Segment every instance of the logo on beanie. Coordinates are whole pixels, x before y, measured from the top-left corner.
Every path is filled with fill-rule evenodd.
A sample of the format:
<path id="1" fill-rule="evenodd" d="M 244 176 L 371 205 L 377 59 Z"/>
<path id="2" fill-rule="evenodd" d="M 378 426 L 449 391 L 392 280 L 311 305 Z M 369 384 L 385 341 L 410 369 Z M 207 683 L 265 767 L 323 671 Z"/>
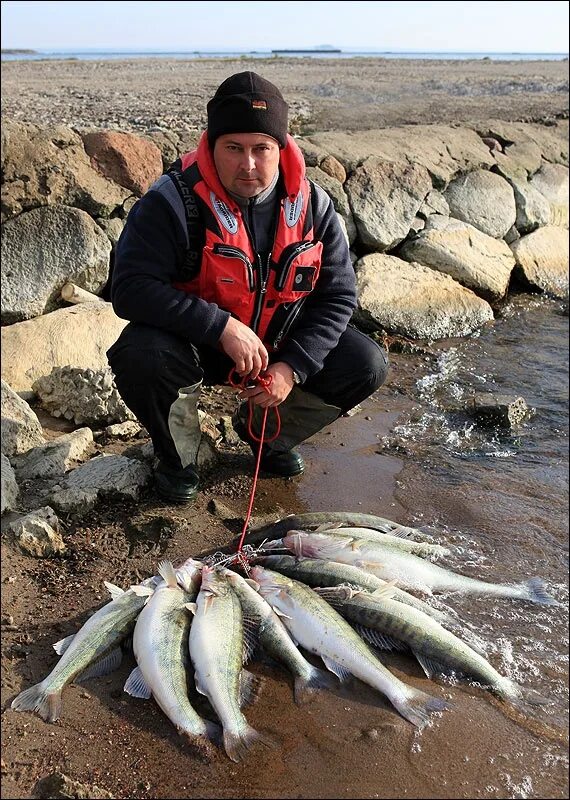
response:
<path id="1" fill-rule="evenodd" d="M 236 218 L 225 203 L 216 197 L 215 193 L 210 191 L 210 198 L 213 209 L 224 227 L 229 233 L 233 234 L 237 233 L 238 227 L 238 223 Z"/>
<path id="2" fill-rule="evenodd" d="M 252 100 L 251 104 L 253 109 L 258 110 L 267 110 L 267 104 L 265 100 Z"/>
<path id="3" fill-rule="evenodd" d="M 298 221 L 303 208 L 303 196 L 300 191 L 292 203 L 288 197 L 284 203 L 284 208 L 287 227 L 293 227 Z"/>

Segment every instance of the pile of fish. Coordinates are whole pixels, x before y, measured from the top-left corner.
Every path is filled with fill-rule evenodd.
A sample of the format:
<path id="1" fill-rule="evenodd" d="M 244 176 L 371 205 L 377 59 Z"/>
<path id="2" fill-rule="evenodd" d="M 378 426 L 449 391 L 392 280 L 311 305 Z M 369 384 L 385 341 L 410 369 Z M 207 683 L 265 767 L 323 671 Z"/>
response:
<path id="1" fill-rule="evenodd" d="M 239 556 L 218 553 L 201 560 L 190 558 L 175 569 L 169 561 L 160 562 L 158 574 L 127 590 L 105 583 L 113 599 L 91 616 L 78 632 L 53 645 L 60 659 L 45 680 L 19 693 L 10 706 L 17 711 L 35 711 L 51 723 L 60 717 L 62 689 L 69 683 L 107 674 L 120 665 L 124 643 L 131 638 L 136 664 L 123 689 L 132 696 L 154 700 L 179 731 L 201 752 L 209 754 L 212 742 L 222 744 L 230 760 L 240 761 L 255 742 L 273 747 L 274 739 L 251 728 L 242 710 L 257 697 L 262 679 L 243 668 L 259 648 L 286 667 L 294 678 L 294 697 L 299 703 L 318 690 L 330 688 L 354 676 L 382 693 L 402 716 L 414 725 L 423 728 L 432 713 L 445 710 L 449 704 L 401 681 L 383 665 L 379 650 L 410 650 L 429 677 L 449 673 L 474 679 L 509 702 L 524 697 L 522 688 L 495 670 L 484 655 L 454 633 L 453 610 L 417 597 L 443 591 L 467 592 L 558 606 L 537 577 L 521 585 L 500 585 L 474 579 L 439 567 L 431 561 L 450 552 L 419 531 L 379 517 L 343 512 L 291 516 L 253 531 L 246 547 Z M 201 717 L 192 698 L 195 691 L 209 700 L 210 712 Z M 302 652 L 320 657 L 326 669 L 316 667 Z"/>

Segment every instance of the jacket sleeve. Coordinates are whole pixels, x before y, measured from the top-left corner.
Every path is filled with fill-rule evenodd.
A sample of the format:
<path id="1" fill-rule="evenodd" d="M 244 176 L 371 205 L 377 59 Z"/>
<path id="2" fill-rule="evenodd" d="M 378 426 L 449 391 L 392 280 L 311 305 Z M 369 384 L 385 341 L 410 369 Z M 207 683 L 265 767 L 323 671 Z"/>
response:
<path id="1" fill-rule="evenodd" d="M 158 327 L 187 338 L 192 343 L 216 346 L 230 314 L 211 303 L 172 287 L 179 274 L 178 269 L 185 259 L 186 247 L 186 234 L 172 206 L 162 194 L 151 188 L 131 209 L 116 249 L 111 288 L 111 301 L 116 314 L 121 318 Z"/>
<path id="2" fill-rule="evenodd" d="M 316 286 L 307 299 L 298 323 L 289 334 L 279 350 L 279 359 L 288 363 L 299 375 L 302 381 L 320 371 L 329 352 L 334 349 L 345 330 L 357 305 L 356 283 L 355 274 L 351 261 L 347 242 L 331 200 L 325 192 L 318 186 L 313 188 L 318 194 L 318 204 L 314 224 L 315 238 L 323 242 L 322 264 Z"/>

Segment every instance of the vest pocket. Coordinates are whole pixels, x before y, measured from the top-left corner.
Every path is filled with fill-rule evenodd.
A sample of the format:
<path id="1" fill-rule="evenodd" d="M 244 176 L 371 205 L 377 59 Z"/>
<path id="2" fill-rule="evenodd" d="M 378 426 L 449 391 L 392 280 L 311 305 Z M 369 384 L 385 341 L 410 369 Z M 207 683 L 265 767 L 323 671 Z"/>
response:
<path id="1" fill-rule="evenodd" d="M 313 290 L 319 274 L 323 247 L 322 242 L 302 242 L 287 248 L 288 252 L 284 252 L 282 259 L 283 263 L 275 282 L 275 287 L 280 294 L 282 300 L 290 301 L 300 298 Z"/>
<path id="2" fill-rule="evenodd" d="M 238 248 L 225 245 L 216 244 L 212 247 L 205 247 L 202 256 L 202 263 L 200 273 L 200 296 L 209 302 L 215 302 L 225 310 L 235 313 L 248 309 L 251 303 L 255 285 L 253 266 L 245 253 Z"/>

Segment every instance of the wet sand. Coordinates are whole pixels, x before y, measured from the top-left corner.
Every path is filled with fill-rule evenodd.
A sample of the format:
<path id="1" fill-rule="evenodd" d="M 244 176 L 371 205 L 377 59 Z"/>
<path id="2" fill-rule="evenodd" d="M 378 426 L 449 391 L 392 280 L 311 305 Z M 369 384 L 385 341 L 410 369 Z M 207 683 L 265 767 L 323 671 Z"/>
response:
<path id="1" fill-rule="evenodd" d="M 420 734 L 381 697 L 357 682 L 299 708 L 294 704 L 289 675 L 274 665 L 261 662 L 251 668 L 267 680 L 258 703 L 245 712 L 252 725 L 273 734 L 281 744 L 277 750 L 256 749 L 245 763 L 232 764 L 220 750 L 209 764 L 200 762 L 155 704 L 126 696 L 121 689 L 134 663 L 130 655 L 115 674 L 65 689 L 62 720 L 51 726 L 32 714 L 11 712 L 8 705 L 18 691 L 45 677 L 56 661 L 50 644 L 75 631 L 104 600 L 103 579 L 125 586 L 153 573 L 160 558 L 179 559 L 225 545 L 237 534 L 247 507 L 253 462 L 245 449 L 229 450 L 217 470 L 204 477 L 205 488 L 194 508 L 169 508 L 149 496 L 139 503 L 103 504 L 83 519 L 63 519 L 68 553 L 60 559 L 37 560 L 24 556 L 4 537 L 2 563 L 2 798 L 41 797 L 38 781 L 57 769 L 80 783 L 103 788 L 111 797 L 162 798 L 370 798 L 567 797 L 567 761 L 544 762 L 545 741 L 566 752 L 566 731 L 516 712 L 475 687 L 428 680 L 408 656 L 388 656 L 387 663 L 406 681 L 450 702 L 453 706 Z M 203 104 L 217 84 L 232 72 L 251 67 L 278 83 L 307 128 L 350 128 L 491 118 L 551 120 L 568 112 L 567 62 L 400 62 L 388 60 L 355 63 L 288 61 L 246 62 L 49 62 L 3 63 L 3 115 L 39 123 L 58 122 L 141 130 L 161 123 L 189 129 L 203 123 Z M 406 486 L 419 487 L 422 475 L 402 481 L 410 468 L 405 456 L 378 454 L 375 446 L 411 407 L 410 385 L 427 368 L 422 356 L 392 355 L 389 380 L 355 417 L 344 419 L 303 446 L 308 468 L 305 477 L 286 481 L 261 478 L 254 513 L 259 517 L 320 510 L 358 510 L 414 525 L 420 510 Z M 235 517 L 212 513 L 212 499 L 228 505 Z M 461 511 L 457 511 L 453 523 L 461 527 Z"/>

